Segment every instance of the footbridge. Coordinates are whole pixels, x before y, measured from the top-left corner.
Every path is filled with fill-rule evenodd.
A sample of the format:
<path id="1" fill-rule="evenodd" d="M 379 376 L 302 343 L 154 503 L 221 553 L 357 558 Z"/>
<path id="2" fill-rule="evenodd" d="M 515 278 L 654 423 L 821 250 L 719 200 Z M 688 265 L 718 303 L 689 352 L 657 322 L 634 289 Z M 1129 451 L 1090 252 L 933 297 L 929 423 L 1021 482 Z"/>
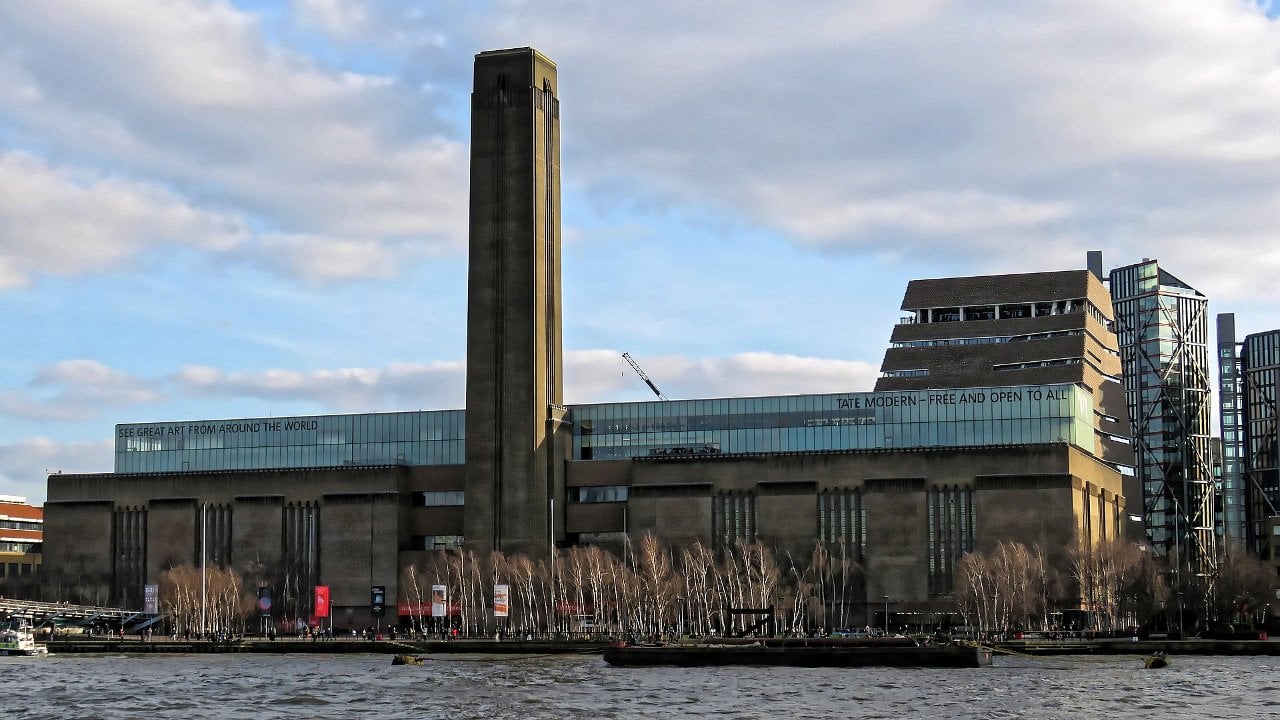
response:
<path id="1" fill-rule="evenodd" d="M 8 620 L 17 619 L 25 620 L 34 627 L 55 626 L 87 626 L 103 625 L 115 628 L 121 628 L 134 632 L 146 629 L 162 619 L 163 615 L 115 607 L 91 606 L 7 599 L 0 599 L 0 619 Z"/>

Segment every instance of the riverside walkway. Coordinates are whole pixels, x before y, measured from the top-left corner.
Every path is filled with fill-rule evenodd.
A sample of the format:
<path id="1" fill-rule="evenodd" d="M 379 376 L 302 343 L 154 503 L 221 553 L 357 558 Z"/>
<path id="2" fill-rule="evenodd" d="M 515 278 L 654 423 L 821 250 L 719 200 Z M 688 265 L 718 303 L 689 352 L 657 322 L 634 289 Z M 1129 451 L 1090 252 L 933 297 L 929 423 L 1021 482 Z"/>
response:
<path id="1" fill-rule="evenodd" d="M 990 645 L 997 654 L 1043 656 L 1072 655 L 1151 655 L 1158 653 L 1173 655 L 1249 655 L 1280 656 L 1280 641 L 1268 640 L 1181 639 L 1177 640 L 1159 639 L 1135 640 L 1131 638 L 1097 638 L 1076 640 L 1028 640 L 994 643 Z"/>
<path id="2" fill-rule="evenodd" d="M 89 637 L 72 635 L 46 641 L 51 653 L 139 653 L 228 653 L 405 654 L 543 655 L 603 653 L 609 640 L 521 640 L 517 639 L 381 640 L 347 639 L 322 640 L 246 638 L 220 642 L 163 638 L 141 639 L 137 637 Z M 1169 655 L 1280 656 L 1280 640 L 1135 640 L 1120 638 L 1052 641 L 1010 641 L 989 645 L 997 656 L 1128 655 L 1148 656 L 1158 652 Z"/>
<path id="3" fill-rule="evenodd" d="M 604 640 L 497 640 L 489 639 L 423 640 L 379 640 L 345 639 L 323 640 L 245 638 L 227 641 L 173 640 L 166 638 L 140 639 L 136 637 L 114 638 L 65 636 L 45 642 L 51 653 L 277 653 L 354 654 L 442 654 L 523 655 L 584 654 L 601 653 L 609 643 Z"/>

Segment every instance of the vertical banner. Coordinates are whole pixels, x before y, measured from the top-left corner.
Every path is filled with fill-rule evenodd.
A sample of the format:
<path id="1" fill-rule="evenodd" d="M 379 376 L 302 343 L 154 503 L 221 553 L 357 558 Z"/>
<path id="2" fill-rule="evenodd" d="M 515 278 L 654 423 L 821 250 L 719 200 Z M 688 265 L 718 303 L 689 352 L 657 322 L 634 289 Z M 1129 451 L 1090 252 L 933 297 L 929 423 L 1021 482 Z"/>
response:
<path id="1" fill-rule="evenodd" d="M 432 585 L 432 617 L 446 617 L 448 612 L 447 601 L 447 587 L 444 585 Z"/>
<path id="2" fill-rule="evenodd" d="M 144 612 L 150 614 L 158 614 L 158 594 L 159 586 L 155 584 L 146 584 L 144 587 Z"/>
<path id="3" fill-rule="evenodd" d="M 272 590 L 270 586 L 259 586 L 258 595 L 257 607 L 261 615 L 271 615 L 272 603 Z"/>
<path id="4" fill-rule="evenodd" d="M 507 617 L 509 613 L 509 586 L 506 584 L 496 584 L 494 587 L 494 617 Z"/>
<path id="5" fill-rule="evenodd" d="M 317 585 L 314 589 L 314 616 L 317 618 L 325 618 L 330 616 L 330 590 L 329 586 Z"/>
<path id="6" fill-rule="evenodd" d="M 385 586 L 371 586 L 371 613 L 373 617 L 383 617 L 385 613 Z"/>

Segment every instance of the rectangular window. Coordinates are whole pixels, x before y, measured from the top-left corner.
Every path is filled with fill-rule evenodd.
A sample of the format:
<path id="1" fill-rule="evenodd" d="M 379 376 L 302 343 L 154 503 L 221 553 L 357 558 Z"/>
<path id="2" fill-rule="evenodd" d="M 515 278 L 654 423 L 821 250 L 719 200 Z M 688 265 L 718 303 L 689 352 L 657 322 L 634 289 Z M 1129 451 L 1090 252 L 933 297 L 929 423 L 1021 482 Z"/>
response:
<path id="1" fill-rule="evenodd" d="M 926 497 L 927 527 L 926 540 L 927 544 L 929 581 L 929 594 L 933 597 L 943 596 L 953 591 L 955 566 L 960 557 L 973 549 L 972 529 L 973 524 L 972 489 L 960 487 L 941 488 L 934 487 L 929 490 Z"/>
<path id="2" fill-rule="evenodd" d="M 755 509 L 755 495 L 750 493 L 722 493 L 713 497 L 713 540 L 718 551 L 729 551 L 739 542 L 753 542 L 756 538 Z"/>
<path id="3" fill-rule="evenodd" d="M 845 554 L 857 558 L 863 555 L 865 548 L 865 512 L 861 492 L 857 490 L 836 490 L 819 494 L 818 499 L 819 537 L 831 550 L 833 554 Z"/>
<path id="4" fill-rule="evenodd" d="M 465 502 L 465 491 L 425 491 L 413 493 L 413 505 L 418 506 L 438 507 L 447 506 L 463 506 Z"/>
<path id="5" fill-rule="evenodd" d="M 570 501 L 574 502 L 587 503 L 624 502 L 628 500 L 629 486 L 588 486 L 569 488 Z"/>
<path id="6" fill-rule="evenodd" d="M 625 543 L 626 539 L 626 533 L 622 532 L 585 532 L 578 534 L 577 545 L 621 545 Z"/>
<path id="7" fill-rule="evenodd" d="M 453 547 L 461 547 L 464 542 L 464 537 L 460 535 L 419 535 L 412 536 L 410 541 L 411 549 L 418 550 L 438 550 Z"/>

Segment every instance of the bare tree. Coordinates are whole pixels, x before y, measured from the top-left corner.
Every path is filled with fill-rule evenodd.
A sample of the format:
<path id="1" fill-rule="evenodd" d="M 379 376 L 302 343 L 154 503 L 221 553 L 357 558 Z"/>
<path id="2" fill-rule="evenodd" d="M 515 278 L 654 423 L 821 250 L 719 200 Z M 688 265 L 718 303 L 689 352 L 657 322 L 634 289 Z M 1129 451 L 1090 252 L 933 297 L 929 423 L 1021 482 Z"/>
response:
<path id="1" fill-rule="evenodd" d="M 1112 632 L 1124 625 L 1121 615 L 1123 599 L 1129 586 L 1138 575 L 1143 553 L 1137 545 L 1130 542 L 1113 540 L 1093 543 L 1089 545 L 1077 544 L 1068 551 L 1068 560 L 1072 574 L 1078 585 L 1079 594 L 1086 609 L 1091 610 L 1091 623 L 1094 630 Z"/>
<path id="2" fill-rule="evenodd" d="M 1253 627 L 1260 614 L 1269 603 L 1273 596 L 1274 571 L 1268 562 L 1248 555 L 1240 547 L 1230 548 L 1219 563 L 1218 577 L 1215 584 L 1216 596 L 1214 604 L 1217 618 L 1225 624 Z"/>

